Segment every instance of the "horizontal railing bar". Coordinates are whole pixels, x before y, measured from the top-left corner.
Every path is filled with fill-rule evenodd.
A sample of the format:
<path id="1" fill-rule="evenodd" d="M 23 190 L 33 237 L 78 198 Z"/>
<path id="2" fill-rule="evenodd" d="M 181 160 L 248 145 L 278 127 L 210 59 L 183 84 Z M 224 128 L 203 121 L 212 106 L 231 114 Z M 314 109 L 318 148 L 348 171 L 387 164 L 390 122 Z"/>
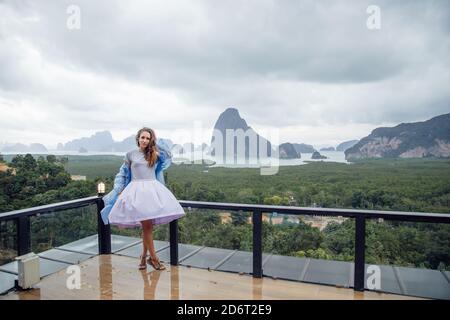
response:
<path id="1" fill-rule="evenodd" d="M 89 197 L 73 200 L 46 205 L 29 208 L 0 213 L 0 221 L 7 220 L 15 219 L 20 217 L 31 216 L 42 213 L 50 213 L 50 212 L 63 210 L 76 208 L 94 204 L 102 197 L 96 196 Z"/>
<path id="2" fill-rule="evenodd" d="M 403 212 L 399 211 L 386 211 L 372 210 L 352 209 L 320 208 L 285 206 L 266 205 L 231 203 L 209 202 L 179 200 L 180 206 L 193 208 L 206 209 L 242 211 L 252 212 L 256 210 L 269 213 L 276 212 L 280 214 L 301 215 L 332 216 L 339 216 L 353 218 L 361 215 L 369 219 L 376 219 L 381 218 L 387 220 L 421 222 L 450 223 L 450 214 L 442 213 Z M 80 207 L 94 204 L 102 197 L 96 196 L 92 196 L 84 198 L 35 207 L 0 213 L 0 221 L 10 220 L 26 216 L 31 216 L 42 213 L 47 213 Z"/>
<path id="3" fill-rule="evenodd" d="M 246 211 L 251 212 L 257 210 L 268 213 L 275 212 L 282 214 L 299 215 L 335 216 L 339 216 L 353 218 L 360 216 L 371 219 L 375 219 L 380 218 L 388 220 L 398 220 L 403 221 L 426 222 L 450 223 L 450 214 L 440 213 L 403 212 L 399 211 L 387 211 L 371 210 L 349 209 L 325 208 L 296 207 L 292 206 L 257 205 L 249 204 L 227 203 L 192 201 L 180 200 L 179 202 L 183 208 L 184 207 L 207 209 L 242 211 Z"/>

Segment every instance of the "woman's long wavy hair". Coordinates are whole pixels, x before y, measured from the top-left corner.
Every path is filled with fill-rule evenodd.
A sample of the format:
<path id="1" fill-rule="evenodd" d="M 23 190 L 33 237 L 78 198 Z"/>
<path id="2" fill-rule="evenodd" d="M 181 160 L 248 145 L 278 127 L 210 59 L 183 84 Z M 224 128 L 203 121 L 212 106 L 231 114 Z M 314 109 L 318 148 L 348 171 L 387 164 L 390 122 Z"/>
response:
<path id="1" fill-rule="evenodd" d="M 154 132 L 151 128 L 145 127 L 144 127 L 137 132 L 136 137 L 136 143 L 139 148 L 139 139 L 142 132 L 148 132 L 150 135 L 150 141 L 145 150 L 144 151 L 144 157 L 147 162 L 148 162 L 148 166 L 151 167 L 155 164 L 157 160 L 159 155 L 159 151 L 157 146 L 156 143 L 156 136 Z"/>

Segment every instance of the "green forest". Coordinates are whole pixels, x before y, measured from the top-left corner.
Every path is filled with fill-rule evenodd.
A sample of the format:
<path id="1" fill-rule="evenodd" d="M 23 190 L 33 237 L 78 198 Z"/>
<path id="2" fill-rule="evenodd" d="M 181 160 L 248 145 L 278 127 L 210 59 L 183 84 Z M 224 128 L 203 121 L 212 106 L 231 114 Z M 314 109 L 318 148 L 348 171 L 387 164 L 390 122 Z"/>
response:
<path id="1" fill-rule="evenodd" d="M 280 167 L 278 174 L 271 176 L 260 176 L 259 169 L 208 167 L 196 164 L 172 165 L 166 172 L 166 185 L 178 199 L 202 201 L 332 208 L 362 208 L 366 209 L 450 213 L 450 159 L 384 159 L 360 161 L 350 164 L 327 162 L 312 162 L 304 165 Z M 0 171 L 0 213 L 13 210 L 85 197 L 96 194 L 96 186 L 99 181 L 105 182 L 108 192 L 112 187 L 112 182 L 123 158 L 116 156 L 36 156 L 28 155 L 5 156 L 0 159 L 9 169 Z M 367 223 L 366 232 L 366 262 L 370 263 L 450 270 L 450 225 L 422 223 L 396 222 L 374 220 Z M 350 219 L 329 223 L 321 230 L 301 220 L 297 223 L 292 223 L 288 216 L 284 216 L 281 223 L 272 223 L 275 214 L 268 212 L 263 223 L 263 252 L 292 256 L 351 261 L 354 256 L 354 221 Z M 223 223 L 219 214 L 224 211 L 186 209 L 187 215 L 179 221 L 181 243 L 186 243 L 231 249 L 252 250 L 252 226 L 248 222 L 249 213 L 231 212 L 231 223 Z M 33 217 L 31 221 L 32 233 L 32 250 L 38 252 L 97 233 L 96 207 L 94 206 Z M 15 222 L 0 222 L 0 264 L 14 257 L 15 235 Z M 140 237 L 140 229 L 120 229 L 113 227 L 113 233 Z M 168 240 L 167 225 L 156 228 L 155 239 Z M 72 181 L 70 175 L 83 175 L 87 177 L 87 181 Z"/>

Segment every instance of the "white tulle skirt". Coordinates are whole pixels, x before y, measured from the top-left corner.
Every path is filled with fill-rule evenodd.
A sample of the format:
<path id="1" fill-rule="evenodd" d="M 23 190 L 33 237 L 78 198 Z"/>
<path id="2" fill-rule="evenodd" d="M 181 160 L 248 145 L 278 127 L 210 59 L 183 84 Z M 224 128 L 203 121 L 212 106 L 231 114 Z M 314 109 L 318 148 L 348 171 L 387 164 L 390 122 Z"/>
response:
<path id="1" fill-rule="evenodd" d="M 109 219 L 110 223 L 122 227 L 133 227 L 140 226 L 142 221 L 151 220 L 154 225 L 166 224 L 185 215 L 184 210 L 170 190 L 157 180 L 133 180 L 126 186 L 118 198 L 110 212 Z"/>

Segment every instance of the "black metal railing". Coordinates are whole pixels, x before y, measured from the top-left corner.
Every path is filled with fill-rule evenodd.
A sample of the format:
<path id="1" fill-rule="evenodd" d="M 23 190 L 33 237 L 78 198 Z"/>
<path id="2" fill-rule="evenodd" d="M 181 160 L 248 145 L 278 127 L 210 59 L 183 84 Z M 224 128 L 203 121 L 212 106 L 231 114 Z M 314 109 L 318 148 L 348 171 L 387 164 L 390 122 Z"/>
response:
<path id="1" fill-rule="evenodd" d="M 262 277 L 263 273 L 262 266 L 262 212 L 271 213 L 275 212 L 280 214 L 299 215 L 334 216 L 351 218 L 355 219 L 355 226 L 354 289 L 358 291 L 364 291 L 365 265 L 365 228 L 367 219 L 379 219 L 399 221 L 439 223 L 450 223 L 450 214 L 389 211 L 364 210 L 346 209 L 318 208 L 264 205 L 254 205 L 227 203 L 218 203 L 191 201 L 179 201 L 183 207 L 194 208 L 224 210 L 251 212 L 253 213 L 253 277 Z M 171 228 L 171 240 L 172 238 L 172 229 L 174 233 L 176 228 Z M 171 248 L 177 245 L 171 242 Z"/>
<path id="2" fill-rule="evenodd" d="M 19 256 L 31 252 L 31 232 L 30 217 L 42 214 L 46 214 L 70 209 L 79 208 L 92 205 L 97 205 L 97 212 L 99 213 L 104 206 L 102 199 L 102 195 L 98 195 L 80 199 L 62 202 L 7 212 L 0 213 L 0 222 L 5 221 L 16 221 L 17 229 L 17 252 Z M 104 254 L 111 253 L 111 235 L 110 226 L 103 223 L 100 214 L 98 214 L 98 229 L 99 253 Z"/>
<path id="3" fill-rule="evenodd" d="M 334 216 L 351 218 L 355 219 L 355 226 L 354 289 L 358 291 L 364 291 L 365 265 L 365 228 L 367 219 L 379 219 L 399 221 L 436 223 L 450 223 L 450 214 L 365 210 L 296 207 L 284 206 L 260 205 L 190 201 L 180 200 L 181 207 L 188 208 L 239 211 L 252 213 L 253 231 L 253 277 L 259 278 L 263 276 L 262 263 L 262 214 L 275 212 L 280 214 L 299 215 Z M 16 220 L 17 226 L 17 241 L 18 255 L 26 254 L 31 251 L 30 217 L 45 213 L 55 212 L 97 204 L 98 239 L 99 254 L 111 254 L 111 234 L 110 225 L 105 225 L 101 219 L 100 212 L 104 206 L 101 193 L 100 195 L 75 200 L 8 212 L 0 213 L 0 221 Z M 170 223 L 170 265 L 178 265 L 178 223 L 176 219 Z"/>

